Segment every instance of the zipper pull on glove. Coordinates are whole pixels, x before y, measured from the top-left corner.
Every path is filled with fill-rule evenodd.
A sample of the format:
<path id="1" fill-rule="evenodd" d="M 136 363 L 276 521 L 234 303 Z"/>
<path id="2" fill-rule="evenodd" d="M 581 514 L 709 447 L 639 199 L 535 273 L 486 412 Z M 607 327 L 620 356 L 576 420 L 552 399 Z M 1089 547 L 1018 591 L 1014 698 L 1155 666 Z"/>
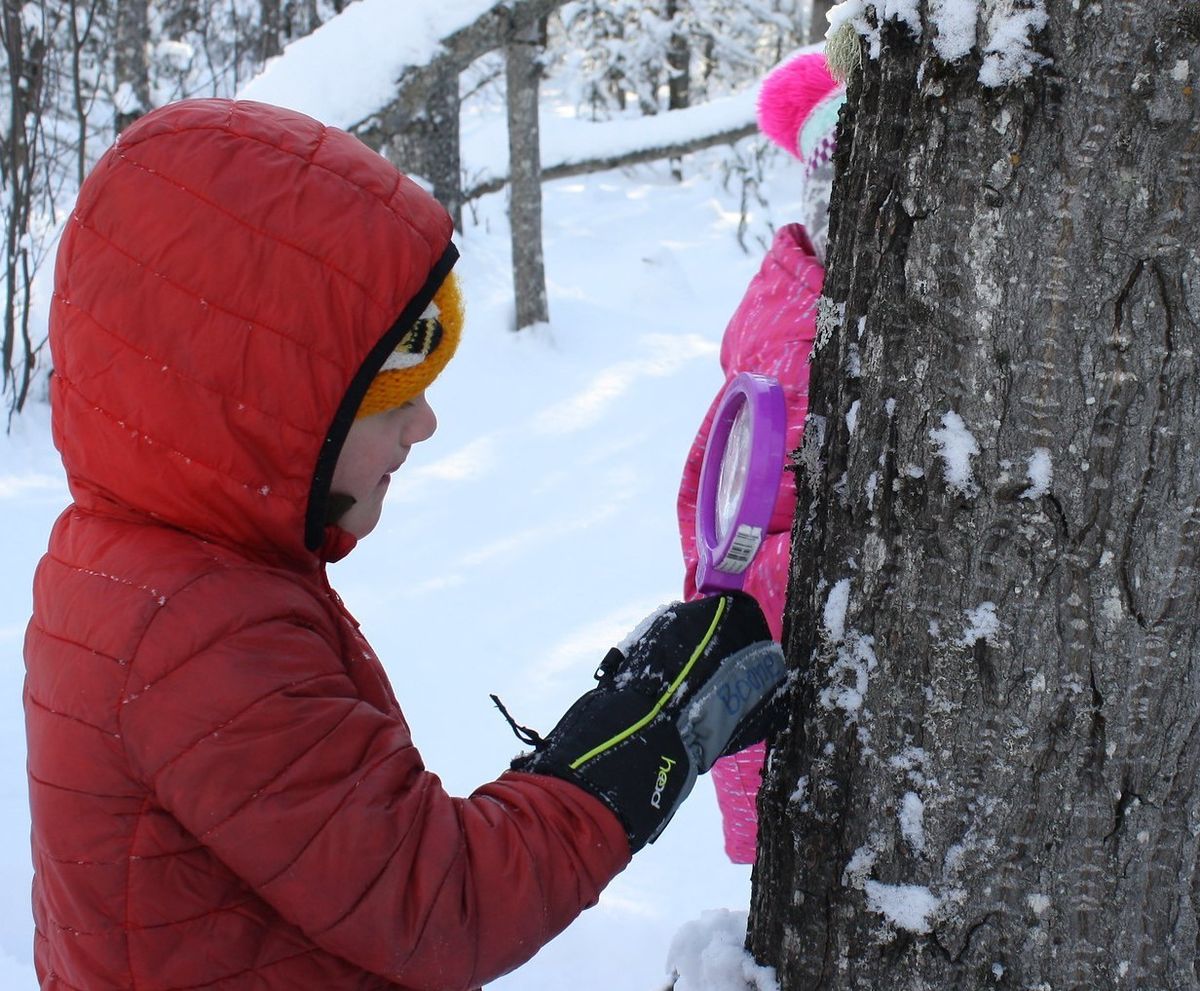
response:
<path id="1" fill-rule="evenodd" d="M 699 773 L 707 772 L 717 758 L 765 735 L 768 705 L 785 679 L 783 657 L 755 600 L 739 591 L 666 607 L 651 617 L 628 643 L 609 651 L 597 672 L 598 684 L 569 709 L 535 753 L 519 756 L 511 765 L 516 771 L 553 775 L 573 782 L 602 800 L 624 823 L 633 852 L 655 840 L 692 788 Z"/>

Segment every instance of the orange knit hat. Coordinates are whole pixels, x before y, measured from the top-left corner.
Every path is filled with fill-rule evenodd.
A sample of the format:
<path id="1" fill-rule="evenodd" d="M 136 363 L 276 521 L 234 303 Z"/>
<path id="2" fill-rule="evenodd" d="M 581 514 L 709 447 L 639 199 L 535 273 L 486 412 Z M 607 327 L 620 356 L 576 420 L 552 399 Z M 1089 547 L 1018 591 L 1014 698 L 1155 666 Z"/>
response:
<path id="1" fill-rule="evenodd" d="M 454 354 L 460 338 L 463 321 L 463 304 L 460 289 L 455 274 L 450 272 L 437 290 L 429 306 L 406 332 L 371 383 L 356 414 L 356 419 L 383 412 L 401 405 L 423 392 L 437 377 Z"/>

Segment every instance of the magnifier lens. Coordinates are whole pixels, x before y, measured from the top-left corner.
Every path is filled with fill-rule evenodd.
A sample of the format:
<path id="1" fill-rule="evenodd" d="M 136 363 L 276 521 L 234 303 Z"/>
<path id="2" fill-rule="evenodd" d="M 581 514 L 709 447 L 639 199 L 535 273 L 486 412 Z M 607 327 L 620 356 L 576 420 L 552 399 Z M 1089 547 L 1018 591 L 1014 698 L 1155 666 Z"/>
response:
<path id="1" fill-rule="evenodd" d="M 721 465 L 716 498 L 717 508 L 717 541 L 723 540 L 737 517 L 745 488 L 750 460 L 752 435 L 751 431 L 752 421 L 748 403 L 743 403 L 735 415 Z"/>

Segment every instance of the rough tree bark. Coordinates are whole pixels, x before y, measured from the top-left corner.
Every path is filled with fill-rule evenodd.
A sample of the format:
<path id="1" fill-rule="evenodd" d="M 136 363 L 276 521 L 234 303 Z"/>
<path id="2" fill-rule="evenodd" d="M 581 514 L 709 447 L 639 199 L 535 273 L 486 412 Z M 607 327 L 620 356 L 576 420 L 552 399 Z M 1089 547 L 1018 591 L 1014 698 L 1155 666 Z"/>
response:
<path id="1" fill-rule="evenodd" d="M 515 329 L 519 330 L 549 320 L 544 268 L 539 123 L 540 58 L 545 42 L 544 23 L 531 25 L 520 30 L 506 49 L 507 126 L 509 145 L 510 180 L 508 189 L 512 260 L 516 313 Z"/>
<path id="2" fill-rule="evenodd" d="M 1196 989 L 1200 810 L 1200 382 L 1196 355 L 1200 297 L 1200 105 L 1192 84 L 1200 67 L 1200 5 L 1169 0 L 1045 0 L 1046 23 L 1027 22 L 1041 64 L 1008 86 L 981 86 L 980 70 L 1006 68 L 985 49 L 1035 4 L 980 2 L 977 46 L 951 64 L 939 57 L 930 0 L 920 0 L 921 39 L 894 21 L 882 25 L 882 51 L 852 77 L 839 142 L 830 257 L 806 436 L 801 450 L 786 650 L 797 669 L 792 724 L 775 744 L 760 801 L 761 836 L 748 943 L 758 961 L 776 966 L 782 989 Z"/>

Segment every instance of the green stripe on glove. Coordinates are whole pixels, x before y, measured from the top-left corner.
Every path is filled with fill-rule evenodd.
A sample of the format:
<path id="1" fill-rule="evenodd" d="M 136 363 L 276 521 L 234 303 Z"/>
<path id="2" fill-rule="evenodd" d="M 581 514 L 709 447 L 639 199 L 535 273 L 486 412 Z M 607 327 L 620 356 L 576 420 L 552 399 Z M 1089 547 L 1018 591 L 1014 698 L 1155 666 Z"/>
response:
<path id="1" fill-rule="evenodd" d="M 744 593 L 734 592 L 670 606 L 659 612 L 640 635 L 621 650 L 611 649 L 597 674 L 598 686 L 579 698 L 535 752 L 515 759 L 513 770 L 554 775 L 576 783 L 605 802 L 624 823 L 633 851 L 656 839 L 693 786 L 698 774 L 706 772 L 718 757 L 764 737 L 768 728 L 763 717 L 786 676 L 782 655 L 756 602 Z"/>

